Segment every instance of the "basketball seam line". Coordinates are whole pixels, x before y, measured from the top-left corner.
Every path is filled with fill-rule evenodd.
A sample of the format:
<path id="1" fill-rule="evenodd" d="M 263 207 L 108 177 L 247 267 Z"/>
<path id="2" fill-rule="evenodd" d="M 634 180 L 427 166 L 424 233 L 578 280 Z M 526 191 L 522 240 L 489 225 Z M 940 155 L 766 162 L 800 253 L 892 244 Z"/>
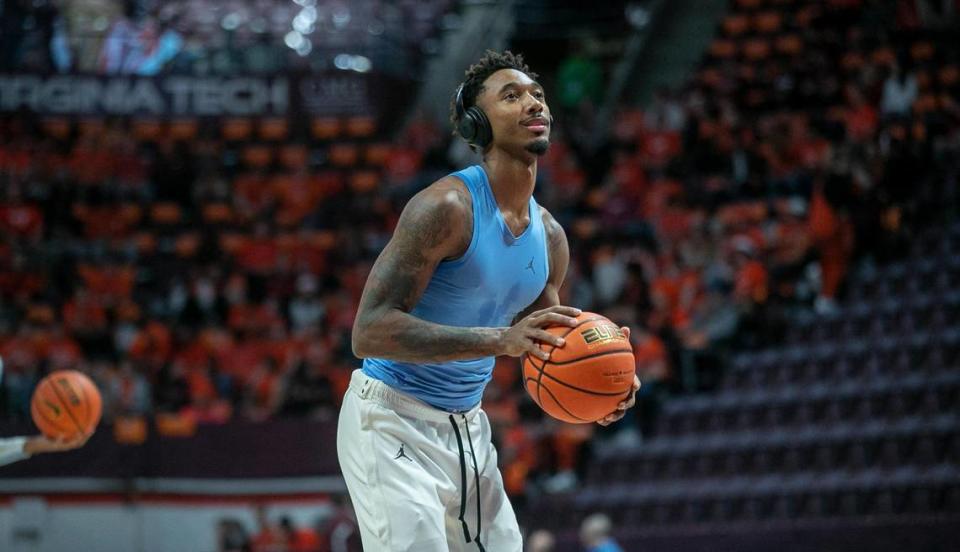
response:
<path id="1" fill-rule="evenodd" d="M 582 361 L 614 354 L 623 353 L 628 353 L 632 354 L 633 352 L 632 348 L 628 349 L 617 349 L 580 357 L 575 359 L 559 362 L 550 361 L 550 363 L 555 366 L 562 366 L 571 364 Z"/>
<path id="2" fill-rule="evenodd" d="M 58 398 L 65 407 L 65 411 L 76 426 L 78 431 L 81 435 L 84 434 L 83 429 L 80 424 L 76 418 L 73 414 L 69 407 L 69 403 L 63 399 L 60 394 L 59 390 L 52 380 L 50 382 L 54 390 L 54 392 Z"/>
<path id="3" fill-rule="evenodd" d="M 601 396 L 615 396 L 623 394 L 622 392 L 606 392 L 594 391 L 578 387 L 558 379 L 554 376 L 546 372 L 542 369 L 538 369 L 540 374 L 537 379 L 538 387 L 540 384 L 541 380 L 544 375 L 550 379 L 564 386 L 584 393 Z M 587 357 L 585 358 L 595 358 L 611 354 L 632 352 L 633 351 L 618 350 Z M 566 364 L 568 364 L 585 359 L 577 359 Z"/>
<path id="4" fill-rule="evenodd" d="M 540 374 L 536 380 L 537 386 L 537 394 L 536 401 L 542 409 L 542 400 L 540 394 L 540 389 L 543 372 L 543 368 L 549 359 L 549 355 L 558 347 L 555 345 L 551 345 L 549 351 L 547 352 L 548 358 L 542 360 L 542 365 L 538 368 L 535 362 L 536 358 L 531 356 L 527 353 L 524 355 L 530 358 L 531 364 Z M 576 329 L 581 325 L 593 321 L 602 320 L 606 318 L 601 316 L 597 316 L 578 322 L 575 326 L 571 327 L 563 334 L 558 337 L 564 338 Z M 521 359 L 521 364 L 520 366 L 521 372 L 523 375 L 523 359 Z"/>
<path id="5" fill-rule="evenodd" d="M 536 403 L 543 409 L 542 400 L 540 392 L 543 373 L 544 375 L 543 367 L 549 358 L 549 356 L 556 347 L 556 345 L 552 345 L 550 351 L 548 352 L 548 359 L 544 359 L 540 368 L 537 368 L 534 357 L 530 357 L 532 366 L 539 372 L 539 374 L 536 380 L 537 386 L 537 392 Z M 564 334 L 558 337 L 564 338 L 581 325 L 588 322 L 602 319 L 602 317 L 594 317 L 582 321 L 578 321 L 577 325 L 570 328 Z M 521 371 L 523 374 L 523 361 L 521 361 Z M 556 397 L 551 394 L 556 403 Z M 530 356 L 528 353 L 526 356 Z"/>
<path id="6" fill-rule="evenodd" d="M 89 401 L 84 389 L 85 385 L 80 385 L 79 388 L 80 394 L 82 395 L 83 403 L 84 404 L 87 416 L 86 415 L 86 420 L 88 424 L 92 421 L 91 410 L 92 406 L 90 401 Z"/>
<path id="7" fill-rule="evenodd" d="M 57 420 L 52 419 L 47 416 L 42 408 L 36 407 L 36 411 L 41 417 L 52 425 L 57 427 L 61 429 Z M 59 396 L 58 399 L 59 401 Z"/>
<path id="8" fill-rule="evenodd" d="M 591 420 L 585 419 L 575 415 L 566 408 L 549 389 L 544 390 L 549 394 L 554 401 L 556 405 L 560 407 L 565 413 L 571 417 L 588 423 L 593 421 Z M 540 388 L 538 383 L 538 393 Z"/>

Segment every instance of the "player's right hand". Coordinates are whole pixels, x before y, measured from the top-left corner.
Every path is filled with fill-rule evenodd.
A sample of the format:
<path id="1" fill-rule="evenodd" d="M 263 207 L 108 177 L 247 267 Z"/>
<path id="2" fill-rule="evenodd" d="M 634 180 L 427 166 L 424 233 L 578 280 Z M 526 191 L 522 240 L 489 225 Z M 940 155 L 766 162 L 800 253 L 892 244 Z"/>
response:
<path id="1" fill-rule="evenodd" d="M 574 327 L 578 324 L 575 317 L 581 315 L 581 310 L 573 307 L 557 305 L 531 313 L 506 330 L 501 337 L 501 354 L 516 357 L 528 354 L 545 361 L 550 355 L 539 347 L 540 342 L 560 347 L 565 343 L 563 339 L 548 332 L 544 328 L 557 325 L 562 325 Z"/>

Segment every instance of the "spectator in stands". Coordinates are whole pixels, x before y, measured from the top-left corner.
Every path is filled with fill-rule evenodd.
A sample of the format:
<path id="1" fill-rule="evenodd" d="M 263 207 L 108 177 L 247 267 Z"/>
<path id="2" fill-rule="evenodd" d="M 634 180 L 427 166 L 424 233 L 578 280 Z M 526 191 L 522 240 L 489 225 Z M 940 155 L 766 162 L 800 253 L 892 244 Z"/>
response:
<path id="1" fill-rule="evenodd" d="M 581 524 L 580 529 L 580 541 L 584 548 L 584 552 L 624 552 L 611 535 L 612 531 L 612 523 L 610 519 L 607 515 L 600 513 L 596 513 L 585 518 Z"/>
<path id="2" fill-rule="evenodd" d="M 265 504 L 258 504 L 255 508 L 255 514 L 258 531 L 251 539 L 252 552 L 287 552 L 287 546 L 286 537 L 281 527 L 270 520 L 267 513 L 267 508 Z"/>
<path id="3" fill-rule="evenodd" d="M 221 519 L 217 524 L 217 552 L 253 552 L 248 534 L 242 523 L 234 519 Z"/>
<path id="4" fill-rule="evenodd" d="M 890 74 L 884 83 L 883 88 L 880 107 L 881 114 L 888 117 L 908 115 L 918 95 L 918 85 L 916 75 L 909 72 L 899 63 L 894 63 L 890 70 Z"/>
<path id="5" fill-rule="evenodd" d="M 289 516 L 283 516 L 280 520 L 280 529 L 283 534 L 285 539 L 287 552 L 319 552 L 321 544 L 319 536 L 315 530 L 309 527 L 299 528 L 295 527 L 292 520 Z"/>
<path id="6" fill-rule="evenodd" d="M 362 547 L 359 529 L 349 496 L 345 494 L 336 494 L 332 496 L 332 503 L 333 511 L 331 515 L 319 521 L 318 526 L 322 550 L 328 550 L 332 552 L 362 552 Z"/>
<path id="7" fill-rule="evenodd" d="M 541 529 L 533 532 L 527 538 L 526 552 L 553 552 L 555 545 L 555 539 L 552 533 L 549 531 Z"/>

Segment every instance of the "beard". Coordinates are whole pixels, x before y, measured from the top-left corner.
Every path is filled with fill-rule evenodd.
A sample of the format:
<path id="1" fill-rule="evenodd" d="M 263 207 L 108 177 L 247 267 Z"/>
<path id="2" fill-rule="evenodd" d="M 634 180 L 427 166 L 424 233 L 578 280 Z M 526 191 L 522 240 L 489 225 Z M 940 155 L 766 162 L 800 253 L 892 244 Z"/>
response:
<path id="1" fill-rule="evenodd" d="M 531 142 L 526 145 L 525 148 L 528 152 L 532 153 L 538 156 L 543 156 L 548 150 L 550 143 L 548 138 L 542 137 L 543 138 L 538 138 Z"/>

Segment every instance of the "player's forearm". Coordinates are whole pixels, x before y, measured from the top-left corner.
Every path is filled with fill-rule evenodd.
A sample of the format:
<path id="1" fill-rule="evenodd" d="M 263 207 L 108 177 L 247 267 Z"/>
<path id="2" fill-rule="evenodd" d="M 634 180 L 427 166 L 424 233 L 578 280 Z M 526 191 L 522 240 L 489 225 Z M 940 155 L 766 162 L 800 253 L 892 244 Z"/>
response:
<path id="1" fill-rule="evenodd" d="M 354 354 L 361 358 L 373 357 L 413 363 L 440 362 L 495 356 L 501 353 L 501 338 L 505 328 L 465 327 L 446 326 L 423 320 L 397 309 L 392 309 L 378 316 L 359 316 L 354 328 L 352 341 Z"/>

